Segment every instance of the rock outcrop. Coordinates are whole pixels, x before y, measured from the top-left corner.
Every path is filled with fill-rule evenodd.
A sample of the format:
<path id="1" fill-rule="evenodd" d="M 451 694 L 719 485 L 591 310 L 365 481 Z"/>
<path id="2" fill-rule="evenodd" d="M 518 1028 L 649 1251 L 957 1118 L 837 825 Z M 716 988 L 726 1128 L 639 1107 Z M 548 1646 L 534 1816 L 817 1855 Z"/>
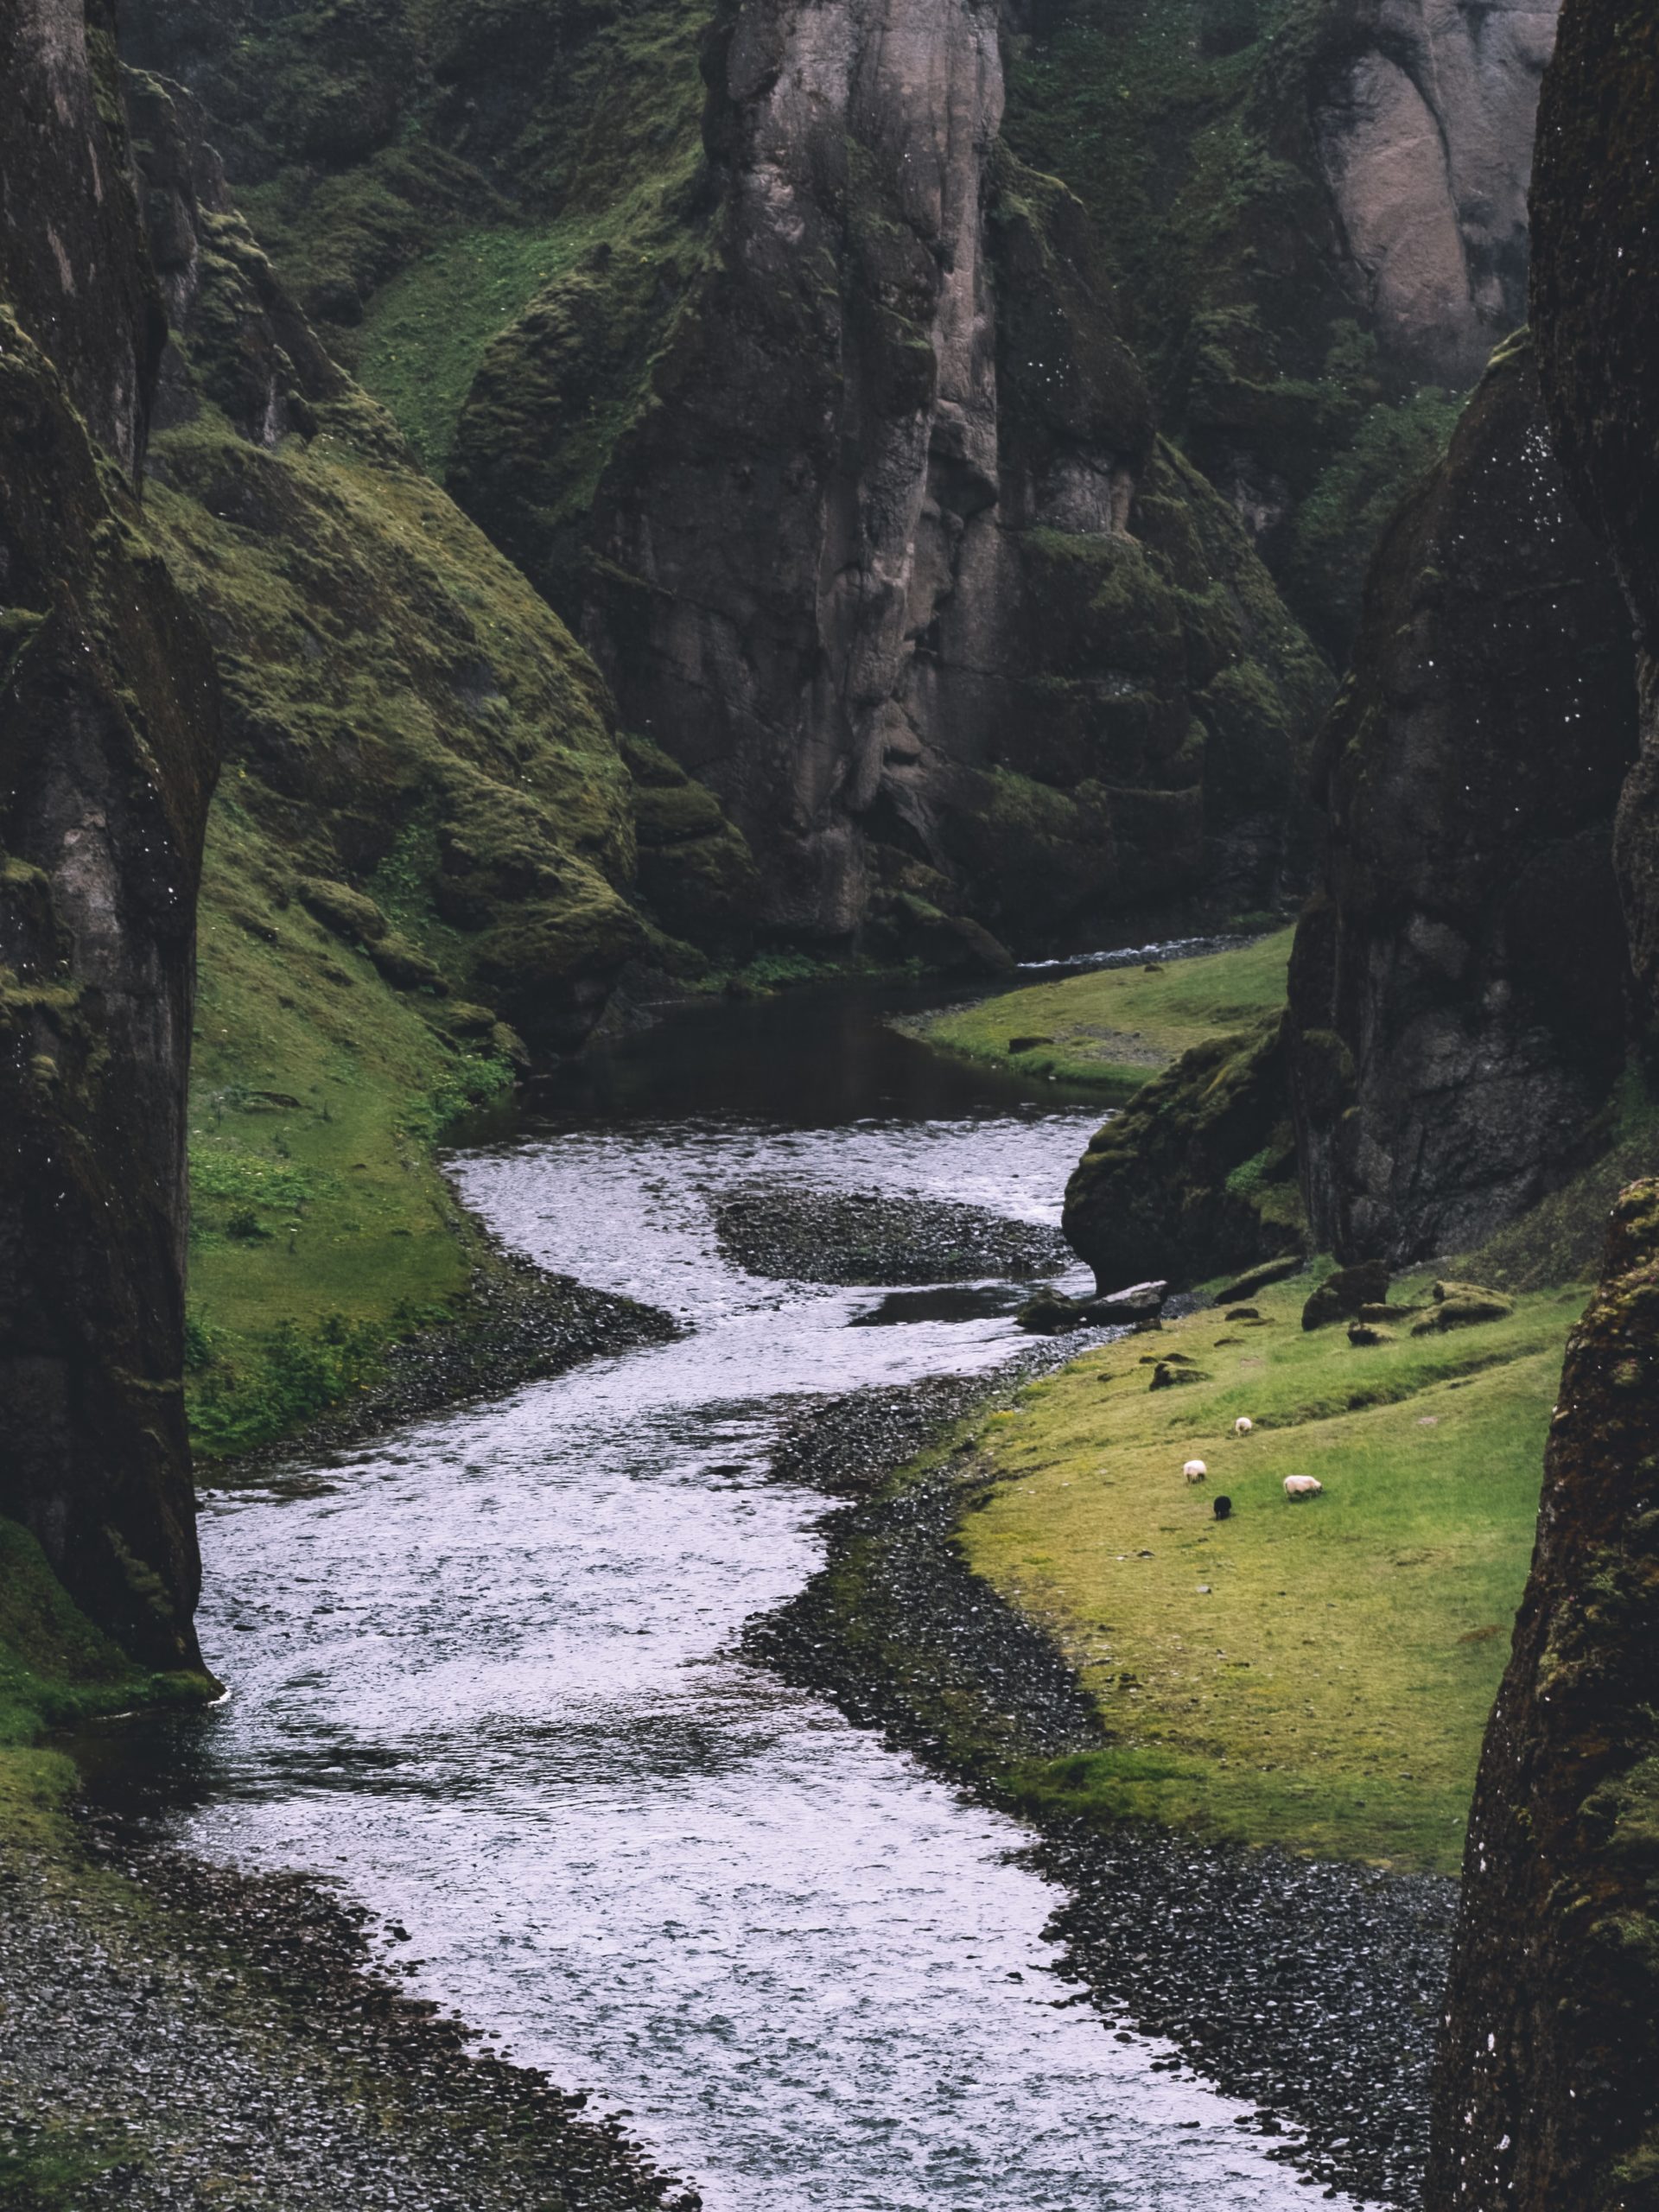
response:
<path id="1" fill-rule="evenodd" d="M 636 956 L 696 961 L 632 902 L 643 829 L 650 899 L 675 928 L 741 939 L 753 893 L 752 863 L 715 800 L 647 747 L 634 748 L 637 780 L 619 750 L 610 700 L 593 664 L 523 579 L 417 467 L 395 427 L 327 353 L 234 207 L 194 103 L 178 88 L 137 73 L 128 79 L 150 231 L 170 320 L 151 461 L 154 512 L 174 569 L 219 645 L 236 802 L 258 825 L 276 895 L 299 902 L 445 1026 L 448 998 L 495 1012 L 537 1059 L 578 1048 L 601 1012 L 619 971 Z"/>
<path id="2" fill-rule="evenodd" d="M 1098 1130 L 1068 1183 L 1062 1229 L 1070 1243 L 1095 1269 L 1099 1292 L 1109 1293 L 1158 1272 L 1184 1284 L 1249 1267 L 1306 1247 L 1281 1018 L 1273 1018 L 1253 1033 L 1213 1039 L 1189 1052 L 1141 1090 L 1129 1104 Z"/>
<path id="3" fill-rule="evenodd" d="M 0 168 L 0 1510 L 29 1527 L 75 1600 L 140 1661 L 167 1669 L 198 1663 L 191 1617 L 200 1578 L 181 1388 L 186 1082 L 191 1030 L 194 907 L 207 805 L 219 760 L 219 697 L 208 641 L 157 557 L 136 491 L 165 325 L 143 244 L 105 10 L 67 0 L 17 0 L 0 22 L 0 66 L 9 100 Z"/>
<path id="4" fill-rule="evenodd" d="M 1656 1511 L 1654 1443 L 1659 1430 L 1659 1184 L 1627 1190 L 1611 1217 L 1603 1282 L 1570 1344 L 1548 1450 L 1535 1561 L 1484 1751 L 1468 1836 L 1460 1916 L 1436 2101 L 1427 2202 L 1432 2212 L 1632 2212 L 1653 2204 L 1659 2171 L 1659 1511 Z"/>
<path id="5" fill-rule="evenodd" d="M 1316 1248 L 1396 1263 L 1472 1248 L 1558 1184 L 1586 1157 L 1624 1059 L 1624 942 L 1611 864 L 1611 817 L 1637 744 L 1628 618 L 1603 552 L 1573 510 L 1550 451 L 1529 345 L 1520 339 L 1499 353 L 1455 435 L 1446 461 L 1393 524 L 1370 577 L 1362 644 L 1319 750 L 1331 843 L 1323 886 L 1300 925 L 1291 975 L 1291 1066 L 1309 1223 Z"/>
<path id="6" fill-rule="evenodd" d="M 1528 259 L 1527 197 L 1539 86 L 1553 48 L 1560 0 L 1503 0 L 1473 8 L 1456 0 L 1339 0 L 1321 26 L 1310 120 L 1319 167 L 1329 185 L 1348 261 L 1360 283 L 1380 343 L 1427 378 L 1460 389 L 1475 381 L 1497 342 L 1525 318 Z"/>
<path id="7" fill-rule="evenodd" d="M 1655 1440 L 1659 1424 L 1659 1185 L 1630 1187 L 1613 1210 L 1601 1288 L 1570 1342 L 1547 1459 L 1537 1548 L 1476 1790 L 1436 2107 L 1428 2196 L 1431 2212 L 1632 2212 L 1659 2201 L 1659 2103 L 1654 2088 L 1659 2013 L 1655 1894 L 1659 1891 L 1659 1694 Z M 1541 107 L 1534 211 L 1533 304 L 1545 394 L 1557 446 L 1579 505 L 1605 535 L 1636 619 L 1643 751 L 1620 800 L 1614 852 L 1643 1009 L 1650 1022 L 1659 933 L 1659 872 L 1655 871 L 1655 657 L 1659 615 L 1659 190 L 1651 156 L 1659 120 L 1659 22 L 1616 0 L 1567 0 Z"/>
<path id="8" fill-rule="evenodd" d="M 604 345 L 626 278 L 609 253 L 553 287 L 487 353 L 459 423 L 451 479 L 459 496 L 556 603 L 570 607 L 616 691 L 622 715 L 716 790 L 758 854 L 772 925 L 811 938 L 851 940 L 868 920 L 901 921 L 906 899 L 1033 945 L 1090 912 L 1203 888 L 1240 906 L 1263 904 L 1277 888 L 1300 760 L 1322 696 L 1322 672 L 1222 500 L 1156 436 L 1143 375 L 1121 340 L 1097 245 L 1077 203 L 1056 182 L 1020 168 L 998 143 L 1003 82 L 995 14 L 967 0 L 894 0 L 807 10 L 782 0 L 748 0 L 722 15 L 705 53 L 710 226 L 705 266 L 669 317 L 650 378 L 580 500 L 556 438 L 537 454 L 528 433 L 571 421 L 604 389 Z"/>
<path id="9" fill-rule="evenodd" d="M 1548 79 L 1539 124 L 1539 167 L 1534 207 L 1538 253 L 1533 288 L 1543 385 L 1555 442 L 1576 502 L 1608 544 L 1634 618 L 1642 708 L 1642 756 L 1621 798 L 1615 837 L 1615 861 L 1646 1019 L 1659 1014 L 1659 507 L 1656 436 L 1659 435 L 1659 266 L 1656 264 L 1659 190 L 1652 163 L 1653 131 L 1659 127 L 1659 29 L 1639 12 L 1573 0 L 1563 12 L 1563 50 Z"/>

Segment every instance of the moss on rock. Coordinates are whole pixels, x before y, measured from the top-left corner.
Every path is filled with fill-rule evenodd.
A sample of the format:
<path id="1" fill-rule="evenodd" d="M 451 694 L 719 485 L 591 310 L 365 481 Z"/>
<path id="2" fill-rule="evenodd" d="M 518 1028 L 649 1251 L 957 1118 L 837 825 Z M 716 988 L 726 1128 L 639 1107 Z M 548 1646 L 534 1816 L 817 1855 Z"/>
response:
<path id="1" fill-rule="evenodd" d="M 1192 1282 L 1306 1248 L 1281 1016 L 1273 1016 L 1248 1032 L 1213 1039 L 1191 1050 L 1139 1090 L 1130 1103 L 1096 1134 L 1068 1183 L 1063 1225 L 1068 1240 L 1094 1269 L 1102 1293 L 1157 1275 Z"/>

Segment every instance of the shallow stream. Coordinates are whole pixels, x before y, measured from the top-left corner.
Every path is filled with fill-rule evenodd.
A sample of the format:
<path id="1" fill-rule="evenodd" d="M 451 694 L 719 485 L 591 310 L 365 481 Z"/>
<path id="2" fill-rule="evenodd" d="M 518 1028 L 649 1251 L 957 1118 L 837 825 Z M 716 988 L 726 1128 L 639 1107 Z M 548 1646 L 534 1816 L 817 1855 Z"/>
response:
<path id="1" fill-rule="evenodd" d="M 767 1478 L 773 1437 L 801 1395 L 995 1369 L 1029 1345 L 1006 1316 L 960 1300 L 968 1318 L 855 1327 L 883 1294 L 765 1281 L 728 1265 L 713 1235 L 711 1202 L 754 1179 L 973 1203 L 1022 1220 L 1048 1223 L 1097 1109 L 940 1060 L 885 1027 L 871 1001 L 830 995 L 683 1013 L 600 1052 L 524 1135 L 456 1160 L 464 1195 L 506 1240 L 549 1266 L 670 1309 L 683 1336 L 410 1427 L 338 1465 L 207 1500 L 202 1643 L 234 1693 L 219 1711 L 166 1733 L 160 1779 L 147 1772 L 150 1818 L 199 1853 L 333 1875 L 410 1940 L 390 1942 L 412 1987 L 494 2034 L 497 2048 L 594 2098 L 721 2212 L 1269 2212 L 1308 2201 L 1307 2183 L 1246 2127 L 1250 2115 L 1075 1994 L 1044 1931 L 1058 1893 L 1014 1859 L 1023 1832 L 734 1653 L 741 1624 L 795 1593 L 822 1557 L 823 1497 Z"/>

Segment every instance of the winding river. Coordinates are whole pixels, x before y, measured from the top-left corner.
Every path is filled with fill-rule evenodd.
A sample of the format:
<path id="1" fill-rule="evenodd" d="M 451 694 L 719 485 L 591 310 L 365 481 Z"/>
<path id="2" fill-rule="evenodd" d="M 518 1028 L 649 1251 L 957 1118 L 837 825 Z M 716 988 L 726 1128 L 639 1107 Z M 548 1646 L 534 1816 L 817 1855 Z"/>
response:
<path id="1" fill-rule="evenodd" d="M 1269 2212 L 1308 2201 L 1306 2183 L 1245 2126 L 1250 2115 L 1075 1994 L 1044 1931 L 1057 1894 L 1015 1859 L 1022 1831 L 734 1653 L 741 1623 L 791 1596 L 821 1559 L 822 1497 L 766 1478 L 776 1428 L 802 1395 L 995 1368 L 1026 1344 L 1004 1315 L 853 1327 L 880 1294 L 760 1281 L 726 1263 L 713 1236 L 710 1198 L 753 1178 L 959 1199 L 1048 1222 L 1096 1110 L 939 1060 L 885 1027 L 873 1001 L 843 994 L 685 1012 L 598 1052 L 528 1134 L 455 1160 L 463 1194 L 506 1240 L 550 1267 L 671 1309 L 683 1335 L 408 1428 L 338 1465 L 207 1500 L 204 1643 L 234 1695 L 175 1738 L 162 1825 L 198 1853 L 334 1875 L 411 1939 L 391 1945 L 415 1989 L 493 2033 L 496 2048 L 594 2096 L 718 2212 Z"/>

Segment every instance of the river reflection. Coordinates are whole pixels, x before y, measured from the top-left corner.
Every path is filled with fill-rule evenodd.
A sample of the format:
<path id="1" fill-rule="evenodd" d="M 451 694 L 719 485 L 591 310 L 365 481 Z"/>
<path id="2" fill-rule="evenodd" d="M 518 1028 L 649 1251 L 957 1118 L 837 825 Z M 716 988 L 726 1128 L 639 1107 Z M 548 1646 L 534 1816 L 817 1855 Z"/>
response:
<path id="1" fill-rule="evenodd" d="M 603 1054 L 527 1138 L 457 1160 L 463 1192 L 510 1243 L 586 1280 L 669 1306 L 687 1334 L 403 1432 L 346 1465 L 207 1503 L 204 1643 L 235 1694 L 221 1711 L 129 1744 L 125 1778 L 147 1771 L 153 1819 L 199 1852 L 332 1873 L 410 1933 L 411 1986 L 499 2033 L 503 2048 L 620 2109 L 660 2162 L 696 2183 L 711 2212 L 1280 2212 L 1307 2194 L 1241 2125 L 1243 2107 L 1162 2067 L 1173 2054 L 1104 2020 L 1058 1978 L 1044 1929 L 1055 1892 L 1008 1858 L 1021 1832 L 733 1652 L 741 1622 L 790 1597 L 820 1560 L 821 1497 L 765 1478 L 776 1427 L 801 1394 L 996 1367 L 1023 1344 L 998 1297 L 864 1327 L 883 1294 L 766 1283 L 727 1266 L 712 1236 L 710 1198 L 755 1176 L 966 1200 L 1046 1221 L 1096 1114 L 1074 1102 L 1043 1103 L 927 1055 L 843 999 L 686 1016 Z"/>

